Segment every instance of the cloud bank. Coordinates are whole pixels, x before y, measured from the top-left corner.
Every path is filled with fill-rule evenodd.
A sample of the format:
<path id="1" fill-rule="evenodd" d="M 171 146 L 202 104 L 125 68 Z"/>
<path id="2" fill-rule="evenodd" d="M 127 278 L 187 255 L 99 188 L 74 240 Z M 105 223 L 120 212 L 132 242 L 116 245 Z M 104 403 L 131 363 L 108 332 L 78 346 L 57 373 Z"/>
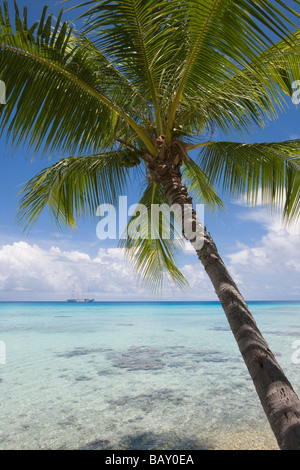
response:
<path id="1" fill-rule="evenodd" d="M 241 218 L 259 224 L 265 228 L 266 234 L 259 240 L 251 245 L 247 244 L 237 243 L 237 250 L 226 255 L 229 269 L 241 288 L 245 297 L 256 299 L 293 300 L 300 299 L 300 229 L 299 222 L 287 227 L 282 224 L 281 219 L 277 216 L 272 216 L 267 209 L 261 208 L 257 210 L 240 214 Z"/>
<path id="2" fill-rule="evenodd" d="M 182 291 L 167 284 L 160 296 L 154 298 L 141 285 L 126 263 L 121 248 L 100 248 L 95 257 L 81 251 L 71 250 L 63 250 L 56 245 L 46 249 L 36 244 L 21 241 L 0 246 L 0 300 L 64 300 L 74 294 L 79 296 L 86 295 L 92 296 L 97 300 L 217 300 L 216 294 L 203 268 L 198 260 L 187 253 L 180 268 L 189 282 L 189 289 Z M 237 242 L 234 248 L 223 254 L 224 261 L 246 300 L 300 300 L 300 235 L 299 224 L 286 228 L 264 208 L 262 207 L 255 211 L 241 211 L 239 217 L 258 224 L 265 229 L 265 233 L 260 239 L 245 243 Z"/>
<path id="3" fill-rule="evenodd" d="M 96 257 L 92 258 L 88 254 L 77 251 L 63 251 L 58 247 L 52 247 L 47 250 L 36 244 L 31 244 L 23 241 L 5 245 L 0 249 L 0 291 L 2 300 L 25 300 L 64 300 L 73 293 L 78 296 L 97 293 L 98 297 L 107 300 L 108 296 L 114 297 L 131 295 L 135 295 L 135 287 L 132 276 L 124 261 L 119 249 L 100 249 Z"/>
<path id="4" fill-rule="evenodd" d="M 160 295 L 154 298 L 149 292 L 144 289 L 139 281 L 126 263 L 121 248 L 100 248 L 95 258 L 84 252 L 61 250 L 57 245 L 45 250 L 38 245 L 21 241 L 3 245 L 0 249 L 0 300 L 5 301 L 48 300 L 64 300 L 74 295 L 79 297 L 86 296 L 92 297 L 96 300 L 166 300 L 175 298 L 182 300 L 193 298 L 193 287 L 195 280 L 191 277 L 191 288 L 184 292 L 176 290 L 172 285 L 167 284 Z M 198 281 L 205 276 L 200 265 L 188 265 L 183 267 L 184 274 L 188 277 L 192 269 Z M 207 300 L 207 289 L 202 294 L 202 300 Z M 206 280 L 208 288 L 210 282 Z"/>

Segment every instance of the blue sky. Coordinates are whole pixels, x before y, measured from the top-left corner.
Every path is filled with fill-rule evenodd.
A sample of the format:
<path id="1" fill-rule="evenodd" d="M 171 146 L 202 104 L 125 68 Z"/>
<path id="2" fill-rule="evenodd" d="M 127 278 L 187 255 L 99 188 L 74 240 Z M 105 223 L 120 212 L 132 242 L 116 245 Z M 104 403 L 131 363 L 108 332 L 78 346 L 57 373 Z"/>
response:
<path id="1" fill-rule="evenodd" d="M 73 288 L 87 292 L 97 300 L 152 300 L 152 296 L 142 288 L 125 263 L 115 240 L 101 241 L 96 236 L 97 219 L 79 223 L 77 231 L 53 229 L 47 213 L 43 215 L 29 236 L 25 236 L 15 225 L 17 194 L 25 182 L 48 165 L 48 161 L 37 158 L 32 162 L 26 158 L 26 149 L 20 148 L 13 156 L 5 145 L 5 136 L 0 140 L 1 156 L 0 189 L 0 300 L 64 300 L 71 295 Z M 284 228 L 279 219 L 270 215 L 268 208 L 259 205 L 255 210 L 248 208 L 240 201 L 230 202 L 226 199 L 226 213 L 214 216 L 205 211 L 205 222 L 217 245 L 220 252 L 246 300 L 300 300 L 300 232 L 298 227 Z M 183 293 L 166 285 L 161 295 L 153 300 L 216 300 L 215 294 L 199 262 L 191 252 L 184 252 L 178 262 L 191 286 Z M 264 130 L 256 133 L 248 141 L 279 141 L 300 138 L 300 110 L 289 100 L 286 112 Z M 40 18 L 43 2 L 35 0 L 18 1 L 20 8 L 28 3 L 31 20 Z M 135 185 L 128 192 L 129 203 L 138 202 Z M 49 9 L 57 14 L 61 7 L 60 2 L 48 1 Z M 74 17 L 79 13 L 69 12 L 66 17 Z M 72 1 L 67 5 L 75 5 L 78 1 Z"/>

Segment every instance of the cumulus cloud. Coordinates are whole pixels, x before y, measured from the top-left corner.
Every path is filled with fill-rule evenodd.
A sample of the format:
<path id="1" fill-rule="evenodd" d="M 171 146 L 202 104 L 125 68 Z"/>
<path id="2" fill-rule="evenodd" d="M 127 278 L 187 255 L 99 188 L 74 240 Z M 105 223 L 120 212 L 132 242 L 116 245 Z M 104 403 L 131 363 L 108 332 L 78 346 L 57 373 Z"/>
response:
<path id="1" fill-rule="evenodd" d="M 92 257 L 85 253 L 77 251 L 63 251 L 58 247 L 52 247 L 48 250 L 42 248 L 36 244 L 30 244 L 22 241 L 4 245 L 0 250 L 0 292 L 3 300 L 12 300 L 37 299 L 50 300 L 54 299 L 62 300 L 71 295 L 72 290 L 80 296 L 88 291 L 94 295 L 96 294 L 100 300 L 109 296 L 115 298 L 121 295 L 136 296 L 136 283 L 132 274 L 125 263 L 121 250 L 116 248 L 100 249 L 96 257 Z"/>
<path id="2" fill-rule="evenodd" d="M 285 202 L 285 197 L 275 205 L 279 209 L 271 211 L 270 207 L 270 203 L 267 199 L 263 199 L 262 191 L 260 187 L 257 192 L 256 206 L 254 210 L 253 209 L 240 213 L 239 216 L 240 218 L 251 221 L 260 223 L 264 227 L 268 229 L 275 230 L 280 230 L 284 228 L 290 233 L 296 234 L 300 233 L 300 217 L 296 220 L 292 221 L 288 224 L 284 222 L 282 214 L 282 209 Z M 248 207 L 247 195 L 244 195 L 239 198 L 232 201 L 232 203 L 238 206 Z M 250 201 L 252 200 L 252 196 L 250 194 Z"/>
<path id="3" fill-rule="evenodd" d="M 0 249 L 0 300 L 65 300 L 74 291 L 76 295 L 88 294 L 98 300 L 153 300 L 150 293 L 143 289 L 123 257 L 122 249 L 116 248 L 100 248 L 94 257 L 82 251 L 71 250 L 63 250 L 57 246 L 45 249 L 38 245 L 22 241 L 3 245 Z M 299 224 L 289 227 L 284 227 L 279 218 L 273 217 L 266 208 L 262 207 L 254 211 L 242 210 L 238 216 L 258 224 L 265 229 L 265 234 L 256 240 L 248 240 L 244 243 L 237 242 L 235 248 L 223 254 L 224 261 L 246 300 L 300 299 L 300 235 Z M 166 283 L 161 295 L 154 300 L 217 300 L 214 290 L 200 262 L 189 255 L 183 258 L 184 264 L 180 268 L 189 283 L 189 287 L 183 292 Z"/>
<path id="4" fill-rule="evenodd" d="M 183 265 L 180 269 L 189 283 L 189 285 L 186 291 L 186 300 L 210 301 L 214 301 L 218 300 L 216 295 L 212 284 L 199 260 L 195 262 Z"/>
<path id="5" fill-rule="evenodd" d="M 233 277 L 237 278 L 242 288 L 243 293 L 245 297 L 256 299 L 298 299 L 300 295 L 299 275 L 300 269 L 300 237 L 299 222 L 293 224 L 289 226 L 285 226 L 279 216 L 272 215 L 267 209 L 261 209 L 254 211 L 241 213 L 240 217 L 257 223 L 265 228 L 266 234 L 259 240 L 252 244 L 253 245 L 237 243 L 236 250 L 225 256 L 229 260 L 228 267 Z"/>
<path id="6" fill-rule="evenodd" d="M 97 255 L 93 257 L 81 251 L 71 250 L 63 250 L 57 246 L 45 249 L 38 245 L 22 241 L 3 245 L 0 249 L 0 300 L 64 300 L 72 295 L 79 296 L 91 296 L 98 300 L 163 300 L 176 299 L 183 300 L 187 299 L 192 300 L 199 299 L 199 286 L 201 286 L 201 299 L 206 300 L 210 282 L 206 280 L 206 286 L 204 290 L 204 281 L 205 273 L 201 271 L 200 262 L 196 265 L 187 265 L 182 268 L 183 273 L 190 281 L 190 287 L 185 291 L 181 291 L 173 285 L 167 282 L 161 294 L 156 297 L 152 296 L 149 291 L 145 290 L 135 275 L 125 261 L 122 250 L 118 248 L 99 248 Z"/>
<path id="7" fill-rule="evenodd" d="M 245 242 L 237 241 L 235 246 L 223 254 L 223 258 L 230 273 L 246 300 L 296 300 L 300 298 L 300 226 L 299 221 L 287 226 L 283 225 L 282 218 L 277 214 L 272 214 L 268 208 L 261 205 L 255 210 L 249 210 L 245 208 L 237 213 L 237 217 L 243 220 L 252 222 L 265 230 L 265 234 L 257 239 L 249 239 Z M 217 299 L 205 272 L 198 261 L 184 266 L 182 269 L 191 286 L 190 296 L 198 296 L 198 300 L 213 300 Z M 243 206 L 243 200 L 238 203 Z"/>

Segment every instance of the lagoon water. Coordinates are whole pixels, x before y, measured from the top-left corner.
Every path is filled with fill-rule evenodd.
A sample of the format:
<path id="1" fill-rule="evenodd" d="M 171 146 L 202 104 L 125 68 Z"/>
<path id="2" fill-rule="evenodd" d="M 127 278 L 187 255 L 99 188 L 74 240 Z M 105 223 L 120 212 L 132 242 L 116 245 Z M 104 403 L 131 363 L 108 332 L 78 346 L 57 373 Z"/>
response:
<path id="1" fill-rule="evenodd" d="M 41 303 L 0 303 L 0 392 L 0 449 L 254 449 L 271 449 L 277 447 L 249 376 L 222 309 L 217 302 L 100 303 L 80 304 L 47 302 Z M 300 352 L 300 302 L 249 302 L 250 308 L 260 329 L 296 391 L 300 396 Z"/>

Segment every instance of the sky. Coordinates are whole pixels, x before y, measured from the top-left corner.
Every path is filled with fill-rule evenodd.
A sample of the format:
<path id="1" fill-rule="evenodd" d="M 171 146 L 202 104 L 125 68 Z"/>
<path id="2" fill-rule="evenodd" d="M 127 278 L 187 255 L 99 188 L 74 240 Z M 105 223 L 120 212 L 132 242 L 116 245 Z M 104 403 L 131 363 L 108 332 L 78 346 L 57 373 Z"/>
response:
<path id="1" fill-rule="evenodd" d="M 96 231 L 98 219 L 81 221 L 76 230 L 59 230 L 53 226 L 47 213 L 43 214 L 28 236 L 16 224 L 15 217 L 19 199 L 17 195 L 24 183 L 50 163 L 37 157 L 34 161 L 26 157 L 26 148 L 21 148 L 12 156 L 4 136 L 0 140 L 0 301 L 64 301 L 72 295 L 88 295 L 98 301 L 174 300 L 201 301 L 218 300 L 206 273 L 194 253 L 189 250 L 184 250 L 177 263 L 190 285 L 183 291 L 169 284 L 165 285 L 160 295 L 154 296 L 144 288 L 126 263 L 122 252 L 118 247 L 118 240 L 99 240 Z M 300 300 L 300 224 L 285 228 L 278 215 L 271 215 L 268 207 L 262 206 L 260 201 L 255 209 L 247 207 L 243 200 L 229 201 L 225 198 L 226 208 L 225 213 L 210 214 L 205 208 L 204 223 L 216 242 L 219 252 L 246 300 Z M 289 100 L 285 111 L 278 119 L 248 138 L 248 142 L 281 141 L 300 138 L 300 109 Z M 27 4 L 31 19 L 39 19 L 43 2 L 35 0 L 18 0 L 20 9 Z M 128 205 L 139 201 L 135 180 L 128 191 Z M 51 11 L 57 14 L 61 7 L 60 3 L 52 0 L 47 2 Z M 67 12 L 66 17 L 76 17 L 79 13 Z M 78 1 L 70 1 L 68 5 L 75 5 Z"/>

